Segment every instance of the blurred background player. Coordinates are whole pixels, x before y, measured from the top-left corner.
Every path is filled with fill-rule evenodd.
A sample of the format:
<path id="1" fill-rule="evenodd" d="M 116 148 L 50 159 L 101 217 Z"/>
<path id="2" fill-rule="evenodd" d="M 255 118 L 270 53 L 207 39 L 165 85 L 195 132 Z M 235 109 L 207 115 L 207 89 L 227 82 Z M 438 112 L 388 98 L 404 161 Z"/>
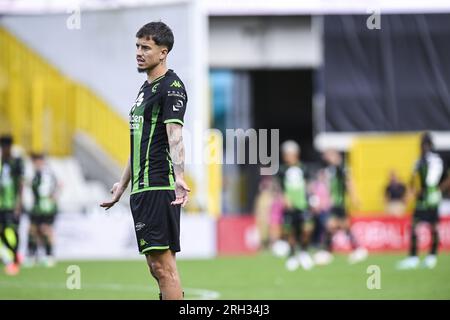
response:
<path id="1" fill-rule="evenodd" d="M 32 158 L 34 170 L 34 174 L 32 182 L 32 191 L 34 199 L 34 203 L 30 215 L 30 225 L 28 239 L 28 258 L 26 262 L 26 266 L 32 266 L 37 262 L 39 245 L 42 245 L 45 250 L 45 257 L 42 261 L 44 265 L 51 267 L 55 264 L 53 252 L 53 245 L 54 241 L 53 226 L 57 210 L 57 201 L 56 199 L 58 187 L 58 183 L 56 177 L 47 164 L 44 154 L 33 154 Z"/>
<path id="2" fill-rule="evenodd" d="M 437 227 L 439 220 L 438 207 L 441 200 L 441 193 L 439 185 L 443 176 L 444 168 L 443 161 L 439 155 L 433 151 L 433 143 L 429 133 L 424 133 L 421 138 L 421 155 L 415 166 L 412 179 L 410 186 L 410 191 L 416 199 L 416 205 L 412 219 L 410 247 L 409 256 L 398 263 L 397 268 L 402 270 L 405 269 L 413 269 L 418 267 L 420 262 L 417 250 L 417 239 L 416 228 L 419 223 L 428 223 L 431 230 L 432 242 L 429 254 L 423 261 L 423 267 L 430 268 L 434 268 L 437 263 L 437 254 L 439 242 L 438 231 Z"/>
<path id="3" fill-rule="evenodd" d="M 325 169 L 321 169 L 317 171 L 316 177 L 309 185 L 310 202 L 311 210 L 313 214 L 314 222 L 314 229 L 311 241 L 313 246 L 319 246 L 323 243 L 326 230 L 327 220 L 328 222 L 331 206 L 331 198 Z"/>
<path id="4" fill-rule="evenodd" d="M 21 158 L 13 155 L 12 152 L 13 138 L 9 135 L 4 135 L 0 137 L 1 158 L 0 165 L 0 239 L 9 252 L 9 258 L 5 258 L 5 273 L 9 275 L 15 275 L 19 273 L 20 269 L 20 258 L 18 253 L 19 241 L 18 227 L 19 227 L 20 216 L 22 209 L 23 172 L 23 162 Z"/>
<path id="5" fill-rule="evenodd" d="M 359 247 L 350 229 L 350 220 L 346 210 L 345 201 L 347 193 L 348 193 L 352 202 L 355 206 L 359 206 L 359 201 L 356 195 L 350 178 L 347 173 L 341 154 L 337 150 L 328 149 L 323 154 L 323 159 L 327 165 L 326 170 L 331 198 L 331 214 L 327 222 L 327 228 L 324 239 L 325 250 L 317 252 L 315 256 L 315 260 L 317 264 L 326 264 L 331 262 L 333 258 L 332 253 L 332 243 L 333 237 L 339 230 L 343 230 L 346 234 L 350 242 L 352 249 L 349 259 L 349 263 L 357 263 L 367 258 L 368 252 L 365 248 Z"/>
<path id="6" fill-rule="evenodd" d="M 406 188 L 404 184 L 399 180 L 396 172 L 393 169 L 390 173 L 390 177 L 389 182 L 385 190 L 385 200 L 386 212 L 391 215 L 396 216 L 401 216 L 405 213 L 406 207 Z"/>
<path id="7" fill-rule="evenodd" d="M 281 148 L 283 161 L 284 163 L 280 168 L 279 174 L 281 186 L 284 194 L 285 206 L 285 211 L 284 215 L 286 228 L 288 229 L 290 250 L 289 256 L 286 262 L 286 268 L 291 271 L 295 270 L 301 265 L 305 270 L 309 270 L 314 266 L 314 262 L 308 252 L 308 247 L 313 227 L 312 215 L 308 211 L 308 203 L 307 188 L 305 168 L 300 161 L 300 147 L 295 141 L 289 140 L 282 144 Z M 298 255 L 296 254 L 297 248 L 298 244 L 301 250 Z"/>

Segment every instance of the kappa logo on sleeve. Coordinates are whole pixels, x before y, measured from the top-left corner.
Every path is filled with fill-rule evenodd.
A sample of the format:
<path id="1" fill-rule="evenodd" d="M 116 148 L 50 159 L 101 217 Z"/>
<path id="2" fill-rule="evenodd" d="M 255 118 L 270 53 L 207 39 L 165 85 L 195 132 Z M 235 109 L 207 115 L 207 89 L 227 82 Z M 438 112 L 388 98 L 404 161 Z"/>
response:
<path id="1" fill-rule="evenodd" d="M 174 80 L 170 86 L 171 87 L 181 88 L 182 87 L 181 83 L 177 80 Z"/>
<path id="2" fill-rule="evenodd" d="M 146 242 L 145 239 L 140 239 L 139 243 L 141 247 L 142 247 L 148 244 L 147 240 Z"/>

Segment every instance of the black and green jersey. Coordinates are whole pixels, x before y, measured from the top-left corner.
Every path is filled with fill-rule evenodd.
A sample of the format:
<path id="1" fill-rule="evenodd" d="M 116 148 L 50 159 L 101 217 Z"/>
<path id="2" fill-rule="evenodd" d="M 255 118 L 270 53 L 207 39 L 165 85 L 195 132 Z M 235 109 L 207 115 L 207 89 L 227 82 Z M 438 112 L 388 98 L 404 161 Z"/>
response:
<path id="1" fill-rule="evenodd" d="M 339 166 L 329 165 L 326 169 L 327 176 L 328 180 L 329 190 L 331 198 L 332 208 L 344 208 L 345 206 L 346 185 L 347 177 L 347 173 L 345 167 L 342 165 Z"/>
<path id="2" fill-rule="evenodd" d="M 439 205 L 442 196 L 439 187 L 444 171 L 444 166 L 442 158 L 436 153 L 432 152 L 428 152 L 418 160 L 415 166 L 413 176 L 414 181 L 417 185 L 419 192 L 416 204 L 416 209 L 423 210 L 435 209 Z"/>
<path id="3" fill-rule="evenodd" d="M 21 181 L 23 177 L 23 163 L 22 159 L 18 157 L 13 157 L 15 158 L 3 159 L 0 162 L 0 210 L 5 211 L 13 210 L 16 206 L 16 203 Z"/>
<path id="4" fill-rule="evenodd" d="M 34 199 L 34 203 L 31 214 L 36 215 L 49 215 L 56 214 L 57 210 L 57 205 L 56 201 L 54 197 L 57 187 L 57 182 L 56 178 L 52 172 L 47 168 L 41 171 L 36 171 L 32 181 L 32 188 Z"/>
<path id="5" fill-rule="evenodd" d="M 285 165 L 281 166 L 278 174 L 280 182 L 284 195 L 289 201 L 294 209 L 305 210 L 308 208 L 307 183 L 306 181 L 307 177 L 307 173 L 306 169 L 303 165 L 299 163 L 298 165 L 288 166 Z"/>
<path id="6" fill-rule="evenodd" d="M 182 125 L 187 103 L 187 96 L 183 82 L 179 78 L 170 68 L 164 75 L 152 81 L 152 83 L 145 82 L 140 89 L 136 100 L 130 112 L 131 156 L 131 171 L 132 193 L 150 190 L 173 190 L 175 181 L 172 163 L 169 151 L 169 146 L 166 128 L 166 123 L 177 123 Z"/>

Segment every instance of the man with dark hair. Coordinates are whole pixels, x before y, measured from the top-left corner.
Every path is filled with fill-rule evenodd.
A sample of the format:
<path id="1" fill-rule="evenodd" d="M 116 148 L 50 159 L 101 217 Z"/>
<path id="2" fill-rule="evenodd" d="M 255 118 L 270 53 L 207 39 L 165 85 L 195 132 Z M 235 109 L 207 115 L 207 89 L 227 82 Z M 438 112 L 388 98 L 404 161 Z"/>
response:
<path id="1" fill-rule="evenodd" d="M 18 229 L 22 207 L 23 171 L 23 162 L 21 158 L 13 156 L 12 152 L 13 138 L 9 135 L 0 136 L 1 159 L 0 164 L 0 239 L 10 252 L 11 261 L 6 261 L 5 273 L 9 275 L 15 275 L 19 273 L 20 267 L 20 261 L 18 253 L 19 242 Z"/>
<path id="2" fill-rule="evenodd" d="M 174 39 L 171 29 L 162 22 L 152 22 L 143 26 L 136 34 L 136 55 L 138 71 L 147 73 L 147 79 L 141 87 L 130 113 L 131 151 L 130 159 L 120 181 L 114 185 L 111 191 L 113 195 L 111 200 L 100 205 L 107 209 L 111 207 L 120 199 L 130 180 L 132 181 L 130 203 L 134 221 L 139 251 L 145 255 L 151 273 L 158 283 L 160 290 L 160 299 L 183 299 L 183 294 L 176 264 L 176 252 L 180 252 L 180 206 L 187 204 L 189 188 L 184 180 L 184 148 L 182 136 L 183 120 L 186 108 L 187 98 L 184 84 L 173 70 L 166 68 L 167 55 L 173 47 Z"/>
<path id="3" fill-rule="evenodd" d="M 439 242 L 438 231 L 437 227 L 439 220 L 438 208 L 441 200 L 441 191 L 439 187 L 444 171 L 444 166 L 442 158 L 434 151 L 432 139 L 429 133 L 423 133 L 420 141 L 421 155 L 415 166 L 410 186 L 410 192 L 416 197 L 416 205 L 412 219 L 410 247 L 409 256 L 398 263 L 397 268 L 401 270 L 408 269 L 414 269 L 418 267 L 420 262 L 417 253 L 417 239 L 416 228 L 419 223 L 429 223 L 431 230 L 432 242 L 429 254 L 423 262 L 423 267 L 433 269 L 437 263 L 437 254 Z"/>
<path id="4" fill-rule="evenodd" d="M 30 215 L 30 224 L 28 240 L 28 253 L 27 266 L 33 266 L 37 261 L 38 246 L 41 245 L 45 248 L 45 258 L 41 260 L 45 266 L 50 267 L 54 266 L 55 262 L 53 254 L 53 226 L 57 211 L 57 204 L 56 197 L 58 189 L 58 183 L 56 177 L 47 164 L 44 154 L 38 153 L 33 153 L 32 157 L 34 172 L 32 183 L 32 191 L 34 199 L 34 203 Z"/>

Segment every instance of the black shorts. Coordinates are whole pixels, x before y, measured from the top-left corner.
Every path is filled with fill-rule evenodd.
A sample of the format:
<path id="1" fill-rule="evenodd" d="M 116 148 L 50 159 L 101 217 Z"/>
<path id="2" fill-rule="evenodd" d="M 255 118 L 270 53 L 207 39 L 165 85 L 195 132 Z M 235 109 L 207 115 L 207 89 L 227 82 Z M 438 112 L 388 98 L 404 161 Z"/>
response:
<path id="1" fill-rule="evenodd" d="M 53 225 L 55 220 L 55 214 L 41 215 L 43 214 L 31 214 L 30 217 L 30 221 L 31 223 L 36 225 L 40 225 L 44 224 Z"/>
<path id="2" fill-rule="evenodd" d="M 130 195 L 130 204 L 134 222 L 139 252 L 142 254 L 147 254 L 152 250 L 164 250 L 169 249 L 174 252 L 180 252 L 180 205 L 171 205 L 170 203 L 175 200 L 175 190 L 150 190 Z"/>
<path id="3" fill-rule="evenodd" d="M 433 224 L 435 224 L 439 222 L 439 218 L 438 209 L 436 208 L 434 209 L 430 209 L 426 210 L 420 209 L 416 209 L 413 215 L 413 221 L 414 223 L 425 222 Z"/>
<path id="4" fill-rule="evenodd" d="M 339 219 L 345 219 L 346 217 L 346 212 L 344 208 L 340 207 L 333 207 L 331 210 L 331 216 L 336 218 Z"/>
<path id="5" fill-rule="evenodd" d="M 20 219 L 15 216 L 13 211 L 11 210 L 0 210 L 0 226 L 12 226 L 17 227 L 19 224 Z"/>
<path id="6" fill-rule="evenodd" d="M 314 223 L 314 221 L 313 216 L 309 213 L 310 212 L 305 210 L 305 211 L 297 209 L 287 209 L 284 213 L 284 224 L 286 229 L 296 229 L 300 227 L 303 223 Z"/>

